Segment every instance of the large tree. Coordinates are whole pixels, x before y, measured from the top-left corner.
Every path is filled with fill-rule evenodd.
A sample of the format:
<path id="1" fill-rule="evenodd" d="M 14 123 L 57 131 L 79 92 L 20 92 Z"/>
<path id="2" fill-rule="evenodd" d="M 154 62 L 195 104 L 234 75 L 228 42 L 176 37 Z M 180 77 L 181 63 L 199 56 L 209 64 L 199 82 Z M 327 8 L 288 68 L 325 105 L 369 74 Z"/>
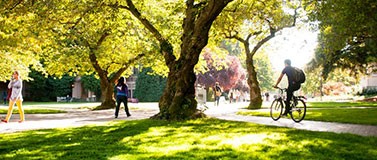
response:
<path id="1" fill-rule="evenodd" d="M 98 1 L 79 1 L 66 0 L 60 1 L 39 2 L 36 7 L 38 15 L 36 24 L 40 23 L 40 27 L 33 30 L 49 41 L 43 43 L 43 65 L 48 73 L 59 76 L 65 73 L 70 73 L 73 75 L 82 75 L 96 73 L 100 80 L 101 96 L 102 104 L 96 109 L 105 109 L 115 107 L 115 102 L 113 96 L 113 87 L 116 80 L 123 75 L 128 75 L 132 73 L 132 68 L 136 62 L 148 62 L 138 60 L 146 55 L 153 57 L 155 49 L 153 39 L 150 39 L 146 31 L 142 28 L 140 23 L 134 19 L 127 11 L 119 10 L 108 5 L 104 2 Z"/>
<path id="2" fill-rule="evenodd" d="M 107 4 L 107 1 L 100 1 L 92 0 L 86 1 L 64 0 L 38 1 L 26 1 L 20 0 L 7 3 L 0 2 L 0 5 L 5 6 L 0 11 L 5 16 L 0 21 L 5 26 L 0 26 L 0 32 L 6 41 L 0 43 L 5 43 L 0 47 L 0 51 L 6 53 L 1 55 L 5 60 L 5 66 L 16 66 L 14 67 L 5 67 L 9 72 L 14 68 L 27 68 L 23 70 L 28 71 L 29 66 L 39 69 L 43 68 L 46 74 L 61 76 L 66 73 L 73 75 L 82 75 L 95 73 L 99 78 L 101 83 L 102 103 L 99 108 L 111 108 L 115 106 L 113 98 L 113 88 L 115 80 L 124 75 L 131 74 L 132 68 L 136 61 L 141 62 L 138 64 L 145 64 L 161 58 L 152 53 L 156 53 L 155 41 L 149 37 L 146 31 L 138 21 L 133 18 L 129 12 L 115 8 Z M 139 61 L 144 55 L 148 55 L 147 59 Z M 157 66 L 155 62 L 155 67 L 164 68 L 162 63 Z"/>
<path id="3" fill-rule="evenodd" d="M 375 14 L 377 7 L 377 1 L 373 0 L 346 0 L 307 0 L 305 4 L 305 8 L 309 13 L 310 20 L 319 27 L 320 33 L 318 43 L 318 47 L 316 51 L 316 57 L 313 61 L 316 67 L 321 66 L 323 67 L 323 75 L 326 79 L 328 74 L 337 68 L 348 69 L 352 70 L 353 75 L 368 73 L 368 68 L 374 65 L 377 61 L 377 29 L 377 14 Z"/>
<path id="4" fill-rule="evenodd" d="M 295 9 L 292 15 L 285 12 L 283 7 L 287 10 L 295 6 L 287 1 L 284 7 L 281 1 L 275 0 L 254 0 L 252 1 L 243 1 L 238 3 L 234 3 L 227 11 L 227 12 L 218 18 L 220 19 L 215 25 L 217 30 L 216 34 L 222 35 L 226 38 L 236 40 L 243 44 L 244 48 L 244 52 L 246 55 L 246 66 L 248 74 L 248 78 L 247 81 L 250 88 L 250 103 L 248 108 L 253 109 L 257 109 L 261 108 L 262 100 L 260 86 L 259 82 L 258 82 L 256 69 L 254 63 L 254 57 L 257 52 L 266 42 L 275 37 L 278 32 L 285 28 L 295 26 L 297 13 Z"/>
<path id="5" fill-rule="evenodd" d="M 180 30 L 181 39 L 178 57 L 174 54 L 173 45 L 164 33 L 168 29 L 173 29 L 170 27 L 161 28 L 159 24 L 151 18 L 157 14 L 148 12 L 149 10 L 153 10 L 153 8 L 147 7 L 150 3 L 139 2 L 135 3 L 131 0 L 126 0 L 126 3 L 117 3 L 113 5 L 129 11 L 146 27 L 159 43 L 161 52 L 165 59 L 165 62 L 169 70 L 166 87 L 159 103 L 160 112 L 154 117 L 161 119 L 167 119 L 171 120 L 186 119 L 192 117 L 197 111 L 197 102 L 195 99 L 195 90 L 194 85 L 196 78 L 194 71 L 194 67 L 198 62 L 199 56 L 203 48 L 207 45 L 209 37 L 208 34 L 212 24 L 216 18 L 231 0 L 203 0 L 199 1 L 191 0 L 172 2 L 166 3 L 160 6 L 154 6 L 157 7 L 168 7 L 166 8 L 161 8 L 164 12 L 170 14 L 181 15 L 183 20 L 181 22 L 182 30 Z M 173 6 L 175 5 L 181 6 L 180 4 L 185 4 L 186 6 L 182 9 Z"/>

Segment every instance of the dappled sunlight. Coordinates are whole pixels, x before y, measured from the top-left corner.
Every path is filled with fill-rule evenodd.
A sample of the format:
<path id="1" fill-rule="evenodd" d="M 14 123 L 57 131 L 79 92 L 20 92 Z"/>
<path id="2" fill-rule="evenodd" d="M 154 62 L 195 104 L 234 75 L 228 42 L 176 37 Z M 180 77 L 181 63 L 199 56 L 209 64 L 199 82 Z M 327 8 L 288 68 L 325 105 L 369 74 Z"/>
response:
<path id="1" fill-rule="evenodd" d="M 0 135 L 0 159 L 115 159 L 281 159 L 325 159 L 330 157 L 336 159 L 342 159 L 347 156 L 357 159 L 364 157 L 369 158 L 377 156 L 377 152 L 373 149 L 377 142 L 376 138 L 368 138 L 345 134 L 339 134 L 307 131 L 276 127 L 271 127 L 249 123 L 229 121 L 214 119 L 200 119 L 187 121 L 175 122 L 143 120 L 112 123 L 107 126 L 91 126 L 53 130 L 46 130 L 23 132 L 4 135 Z"/>
<path id="2" fill-rule="evenodd" d="M 316 112 L 310 111 L 309 113 L 309 110 L 306 114 L 306 118 L 310 118 L 308 117 L 312 118 L 319 117 L 323 117 L 324 116 L 322 112 Z"/>
<path id="3" fill-rule="evenodd" d="M 254 134 L 238 135 L 234 135 L 233 138 L 226 139 L 221 141 L 220 144 L 223 145 L 230 145 L 235 148 L 237 148 L 243 145 L 249 145 L 260 144 L 264 144 L 266 143 L 266 139 L 271 140 L 278 140 L 283 138 L 282 134 L 275 134 L 277 133 L 271 134 L 266 133 L 263 133 L 259 134 Z"/>
<path id="4" fill-rule="evenodd" d="M 168 143 L 160 143 L 161 146 L 156 145 L 154 146 L 148 145 L 150 146 L 144 146 L 138 150 L 141 152 L 145 152 L 144 153 L 148 152 L 151 153 L 151 152 L 156 153 L 154 154 L 161 153 L 165 155 L 165 156 L 171 154 L 175 154 L 179 152 L 185 152 L 191 150 L 194 146 L 195 145 L 187 144 L 177 144 L 175 143 L 174 145 L 170 143 L 166 142 Z"/>
<path id="5" fill-rule="evenodd" d="M 235 126 L 234 123 L 208 123 L 210 121 L 206 121 L 207 125 L 203 127 L 204 131 L 199 131 L 193 128 L 193 126 L 170 126 L 172 127 L 167 126 L 153 127 L 149 128 L 147 132 L 130 137 L 125 137 L 120 141 L 126 146 L 134 146 L 133 148 L 139 153 L 148 153 L 158 156 L 156 157 L 165 156 L 175 156 L 176 154 L 189 152 L 193 150 L 208 150 L 215 153 L 220 148 L 228 150 L 240 150 L 245 151 L 244 147 L 254 150 L 262 150 L 260 147 L 264 146 L 264 144 L 273 142 L 277 140 L 282 141 L 286 140 L 287 138 L 285 133 L 269 133 L 270 132 L 262 133 L 253 133 L 256 128 L 249 126 L 251 128 L 243 128 L 242 125 Z M 123 158 L 129 158 L 129 155 L 112 157 L 112 159 Z M 221 128 L 228 128 L 230 132 L 222 132 Z M 196 121 L 189 121 L 190 125 L 201 121 Z M 204 124 L 203 122 L 198 124 Z"/>
<path id="6" fill-rule="evenodd" d="M 193 140 L 194 140 L 203 135 L 192 133 L 193 131 L 192 127 L 180 127 L 178 128 L 161 126 L 163 127 L 151 127 L 147 132 L 130 137 L 125 137 L 120 141 L 126 145 L 130 145 L 137 146 L 136 148 L 138 152 L 160 154 L 158 153 L 163 153 L 164 155 L 175 154 L 178 152 L 187 151 L 193 148 Z"/>
<path id="7" fill-rule="evenodd" d="M 70 143 L 72 144 L 67 144 L 63 146 L 65 147 L 69 147 L 78 146 L 82 144 L 80 143 Z"/>
<path id="8" fill-rule="evenodd" d="M 115 131 L 119 128 L 114 128 L 116 127 L 112 128 L 109 128 L 103 131 L 105 133 L 110 133 Z"/>
<path id="9" fill-rule="evenodd" d="M 28 157 L 32 157 L 32 156 L 36 159 L 42 159 L 42 156 L 38 156 L 36 157 L 33 155 L 40 155 L 46 153 L 43 148 L 35 150 L 29 150 L 25 148 L 21 148 L 16 150 L 15 150 L 6 154 L 5 155 L 6 158 L 14 159 L 14 157 L 19 156 Z"/>

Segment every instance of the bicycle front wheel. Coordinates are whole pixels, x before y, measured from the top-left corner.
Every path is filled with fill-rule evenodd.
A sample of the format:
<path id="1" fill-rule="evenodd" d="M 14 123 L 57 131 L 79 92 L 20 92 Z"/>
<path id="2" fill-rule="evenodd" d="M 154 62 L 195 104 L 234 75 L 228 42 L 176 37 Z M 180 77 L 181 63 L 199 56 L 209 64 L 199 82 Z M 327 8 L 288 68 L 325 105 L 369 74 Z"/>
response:
<path id="1" fill-rule="evenodd" d="M 282 101 L 281 101 L 277 99 L 275 99 L 272 103 L 270 109 L 270 115 L 273 120 L 276 121 L 279 119 L 280 119 L 283 109 L 283 105 Z"/>
<path id="2" fill-rule="evenodd" d="M 292 106 L 291 115 L 292 120 L 298 123 L 298 122 L 302 121 L 305 117 L 306 113 L 306 105 L 304 101 L 300 99 L 296 101 L 298 102 L 297 103 L 296 106 Z"/>

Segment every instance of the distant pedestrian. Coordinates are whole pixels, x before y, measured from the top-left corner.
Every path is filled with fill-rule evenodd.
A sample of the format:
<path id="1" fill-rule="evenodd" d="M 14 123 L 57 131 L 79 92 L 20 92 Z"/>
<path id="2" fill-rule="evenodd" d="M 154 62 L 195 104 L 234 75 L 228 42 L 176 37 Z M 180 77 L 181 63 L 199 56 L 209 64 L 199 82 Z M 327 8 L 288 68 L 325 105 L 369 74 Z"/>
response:
<path id="1" fill-rule="evenodd" d="M 121 103 L 123 102 L 125 109 L 125 111 L 127 115 L 127 117 L 131 116 L 130 112 L 129 114 L 128 101 L 128 87 L 126 83 L 126 81 L 124 77 L 120 77 L 115 87 L 116 95 L 116 103 L 115 118 L 118 118 L 118 115 Z"/>
<path id="2" fill-rule="evenodd" d="M 269 92 L 267 92 L 265 93 L 266 101 L 269 101 L 269 95 L 270 97 Z"/>
<path id="3" fill-rule="evenodd" d="M 18 71 L 14 71 L 10 83 L 8 84 L 8 88 L 13 90 L 12 91 L 9 100 L 9 106 L 7 114 L 6 119 L 0 120 L 3 122 L 8 123 L 12 115 L 13 109 L 14 104 L 16 103 L 20 115 L 20 119 L 19 123 L 21 123 L 25 121 L 24 111 L 22 105 L 23 98 L 22 95 L 22 81 L 19 76 L 19 72 Z"/>
<path id="4" fill-rule="evenodd" d="M 229 98 L 229 102 L 232 103 L 234 95 L 233 96 L 233 91 L 231 90 L 229 94 L 230 95 Z"/>
<path id="5" fill-rule="evenodd" d="M 216 82 L 215 85 L 214 89 L 215 95 L 215 106 L 219 106 L 219 103 L 220 97 L 222 94 L 222 90 L 219 84 L 219 82 Z"/>

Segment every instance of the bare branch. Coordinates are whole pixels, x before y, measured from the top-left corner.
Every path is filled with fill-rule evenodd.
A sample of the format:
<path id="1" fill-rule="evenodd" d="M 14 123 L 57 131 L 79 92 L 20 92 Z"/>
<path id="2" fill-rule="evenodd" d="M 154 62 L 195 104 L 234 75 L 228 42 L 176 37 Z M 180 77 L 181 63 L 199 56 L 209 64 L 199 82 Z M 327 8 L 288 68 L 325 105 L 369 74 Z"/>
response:
<path id="1" fill-rule="evenodd" d="M 130 65 L 137 61 L 145 56 L 144 52 L 143 54 L 140 54 L 138 55 L 134 58 L 130 60 L 126 63 L 125 63 L 123 67 L 121 68 L 112 76 L 111 81 L 115 80 L 115 78 L 120 77 L 123 72 L 130 67 Z"/>
<path id="2" fill-rule="evenodd" d="M 12 6 L 9 10 L 11 11 L 12 10 L 22 3 L 24 0 L 20 0 Z"/>
<path id="3" fill-rule="evenodd" d="M 141 22 L 144 26 L 146 28 L 150 31 L 155 38 L 159 41 L 162 53 L 163 53 L 165 59 L 168 66 L 173 66 L 176 59 L 176 58 L 173 53 L 170 52 L 171 49 L 172 51 L 172 46 L 168 40 L 164 38 L 160 32 L 153 26 L 151 22 L 147 20 L 144 16 L 143 17 L 137 8 L 136 8 L 132 1 L 133 0 L 126 0 L 128 6 L 119 5 L 116 3 L 110 6 L 117 8 L 125 9 L 131 12 L 131 14 Z"/>
<path id="4" fill-rule="evenodd" d="M 100 46 L 102 43 L 106 38 L 106 37 L 110 35 L 110 29 L 106 29 L 99 40 L 98 39 L 97 46 Z"/>

